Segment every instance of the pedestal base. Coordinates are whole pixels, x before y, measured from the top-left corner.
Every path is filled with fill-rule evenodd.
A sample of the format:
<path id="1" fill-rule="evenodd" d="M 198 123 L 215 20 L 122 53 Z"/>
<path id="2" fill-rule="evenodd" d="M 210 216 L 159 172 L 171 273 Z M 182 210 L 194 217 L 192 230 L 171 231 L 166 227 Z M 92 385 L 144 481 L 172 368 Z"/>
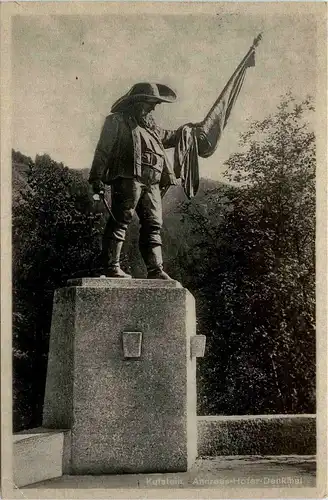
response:
<path id="1" fill-rule="evenodd" d="M 192 466 L 196 458 L 197 450 L 195 358 L 191 358 L 190 337 L 195 336 L 195 308 L 193 296 L 177 282 L 157 280 L 144 280 L 97 278 L 87 278 L 68 282 L 71 286 L 57 290 L 55 294 L 50 344 L 43 425 L 49 428 L 71 428 L 71 474 L 93 474 L 185 471 Z"/>

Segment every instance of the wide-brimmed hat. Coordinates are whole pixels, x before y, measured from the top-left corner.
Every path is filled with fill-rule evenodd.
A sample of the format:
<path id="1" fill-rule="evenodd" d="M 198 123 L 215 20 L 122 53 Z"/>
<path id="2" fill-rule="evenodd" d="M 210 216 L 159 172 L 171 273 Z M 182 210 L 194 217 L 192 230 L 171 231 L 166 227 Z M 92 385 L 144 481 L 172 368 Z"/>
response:
<path id="1" fill-rule="evenodd" d="M 177 96 L 173 90 L 167 86 L 162 84 L 156 83 L 137 83 L 124 95 L 114 103 L 111 109 L 111 112 L 115 112 L 123 110 L 126 106 L 138 101 L 157 102 L 157 103 L 164 102 L 171 103 L 175 101 Z"/>

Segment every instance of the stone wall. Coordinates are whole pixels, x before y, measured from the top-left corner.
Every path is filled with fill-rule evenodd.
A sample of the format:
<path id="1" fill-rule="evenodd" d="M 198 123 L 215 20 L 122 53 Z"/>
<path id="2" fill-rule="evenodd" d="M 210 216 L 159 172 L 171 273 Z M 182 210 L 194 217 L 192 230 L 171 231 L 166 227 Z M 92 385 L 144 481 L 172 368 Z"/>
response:
<path id="1" fill-rule="evenodd" d="M 198 416 L 198 456 L 245 455 L 314 455 L 316 451 L 316 415 L 305 414 L 303 415 L 281 415 L 229 416 Z"/>

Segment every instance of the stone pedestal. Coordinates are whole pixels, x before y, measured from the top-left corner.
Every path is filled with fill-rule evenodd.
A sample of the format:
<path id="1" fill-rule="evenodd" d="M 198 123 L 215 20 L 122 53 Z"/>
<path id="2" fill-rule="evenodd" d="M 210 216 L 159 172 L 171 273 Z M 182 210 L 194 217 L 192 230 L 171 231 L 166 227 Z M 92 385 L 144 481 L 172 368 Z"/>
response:
<path id="1" fill-rule="evenodd" d="M 49 428 L 71 428 L 71 455 L 70 474 L 95 474 L 187 471 L 193 464 L 197 453 L 196 400 L 196 359 L 191 348 L 191 337 L 195 336 L 195 308 L 193 296 L 176 281 L 93 278 L 69 280 L 68 286 L 56 291 L 54 301 L 43 422 L 43 426 Z"/>

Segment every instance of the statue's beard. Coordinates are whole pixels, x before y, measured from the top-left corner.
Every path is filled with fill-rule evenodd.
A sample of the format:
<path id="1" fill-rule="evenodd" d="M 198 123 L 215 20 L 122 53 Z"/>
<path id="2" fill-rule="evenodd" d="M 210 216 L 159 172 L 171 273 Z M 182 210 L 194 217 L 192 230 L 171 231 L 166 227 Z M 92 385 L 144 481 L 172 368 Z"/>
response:
<path id="1" fill-rule="evenodd" d="M 151 111 L 150 112 L 146 112 L 141 105 L 139 107 L 137 102 L 135 105 L 130 107 L 126 109 L 126 113 L 131 116 L 133 116 L 139 126 L 153 130 L 157 129 L 156 128 L 156 124 L 155 120 Z"/>
<path id="2" fill-rule="evenodd" d="M 142 111 L 135 113 L 135 118 L 139 126 L 153 130 L 156 128 L 156 125 L 152 112 L 145 112 L 144 110 L 140 110 Z"/>

